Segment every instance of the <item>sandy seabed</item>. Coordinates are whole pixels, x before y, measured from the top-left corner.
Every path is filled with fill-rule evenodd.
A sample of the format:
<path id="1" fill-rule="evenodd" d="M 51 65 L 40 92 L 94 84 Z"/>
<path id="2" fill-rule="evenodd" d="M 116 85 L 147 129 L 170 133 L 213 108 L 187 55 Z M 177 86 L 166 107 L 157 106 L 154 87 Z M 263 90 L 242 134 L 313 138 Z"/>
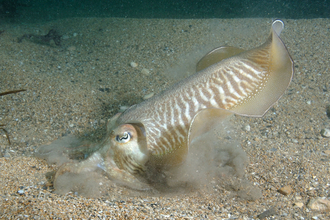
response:
<path id="1" fill-rule="evenodd" d="M 118 219 L 255 219 L 259 218 L 276 219 L 330 219 L 329 211 L 323 210 L 330 198 L 330 138 L 322 137 L 320 131 L 330 127 L 330 120 L 326 114 L 326 108 L 330 103 L 330 76 L 329 72 L 330 38 L 330 19 L 284 20 L 285 28 L 281 35 L 295 63 L 295 74 L 290 87 L 274 107 L 262 118 L 249 118 L 238 116 L 231 118 L 231 123 L 237 133 L 242 147 L 249 157 L 249 163 L 245 171 L 246 179 L 261 190 L 262 197 L 241 197 L 235 188 L 212 181 L 211 187 L 202 186 L 178 194 L 152 195 L 143 192 L 135 193 L 119 185 L 112 185 L 110 191 L 97 198 L 89 198 L 73 192 L 62 195 L 56 194 L 44 175 L 57 167 L 34 157 L 33 153 L 38 147 L 69 134 L 85 137 L 91 140 L 99 140 L 104 134 L 106 121 L 123 107 L 141 102 L 146 95 L 159 93 L 170 85 L 192 73 L 198 60 L 208 51 L 218 46 L 228 45 L 249 49 L 262 44 L 268 35 L 272 20 L 268 18 L 256 19 L 216 19 L 194 20 L 97 18 L 72 18 L 45 23 L 23 24 L 0 23 L 0 60 L 0 92 L 24 88 L 28 91 L 0 97 L 1 105 L 0 122 L 9 133 L 12 142 L 9 146 L 2 130 L 0 138 L 0 219 L 103 219 L 107 218 Z M 31 39 L 24 39 L 19 44 L 18 39 L 25 34 L 45 35 L 51 29 L 56 29 L 62 36 L 61 46 L 57 46 L 54 42 L 46 43 Z M 307 205 L 320 197 L 325 203 L 318 211 Z M 139 65 L 133 69 L 130 62 L 134 62 Z M 282 187 L 286 187 L 285 192 L 278 192 Z"/>

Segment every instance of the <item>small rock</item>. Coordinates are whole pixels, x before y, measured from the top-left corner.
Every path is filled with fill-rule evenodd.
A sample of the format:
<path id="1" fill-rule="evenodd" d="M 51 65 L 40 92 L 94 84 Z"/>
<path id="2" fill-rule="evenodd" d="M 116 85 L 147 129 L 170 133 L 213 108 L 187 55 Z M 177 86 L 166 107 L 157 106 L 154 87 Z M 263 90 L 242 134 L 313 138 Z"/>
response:
<path id="1" fill-rule="evenodd" d="M 294 205 L 296 207 L 301 208 L 305 205 L 301 202 L 296 202 Z"/>
<path id="2" fill-rule="evenodd" d="M 123 112 L 129 108 L 129 106 L 120 106 L 120 112 Z"/>
<path id="3" fill-rule="evenodd" d="M 138 64 L 134 62 L 132 62 L 131 61 L 130 66 L 134 68 L 138 66 Z"/>
<path id="4" fill-rule="evenodd" d="M 323 152 L 329 156 L 330 156 L 330 150 L 324 150 Z"/>
<path id="5" fill-rule="evenodd" d="M 271 208 L 256 216 L 260 219 L 264 219 L 268 217 L 273 216 L 277 214 L 276 209 L 275 211 L 274 207 L 271 207 Z"/>
<path id="6" fill-rule="evenodd" d="M 250 131 L 251 128 L 250 125 L 247 125 L 243 127 L 243 130 L 246 131 Z"/>
<path id="7" fill-rule="evenodd" d="M 18 192 L 17 190 L 18 194 L 22 195 L 23 193 L 24 195 L 24 190 L 18 190 Z"/>
<path id="8" fill-rule="evenodd" d="M 148 69 L 144 68 L 141 70 L 141 72 L 142 74 L 148 76 L 150 75 L 150 71 Z"/>
<path id="9" fill-rule="evenodd" d="M 309 208 L 314 211 L 321 211 L 321 212 L 325 211 L 329 211 L 330 209 L 330 201 L 326 199 L 320 198 L 314 198 L 310 200 L 307 206 Z"/>
<path id="10" fill-rule="evenodd" d="M 146 76 L 150 76 L 150 70 L 149 70 L 145 68 L 144 67 L 141 71 L 142 74 Z"/>
<path id="11" fill-rule="evenodd" d="M 295 143 L 299 143 L 297 139 L 292 139 L 292 142 Z"/>
<path id="12" fill-rule="evenodd" d="M 330 106 L 329 104 L 326 108 L 326 113 L 329 119 L 330 117 Z"/>
<path id="13" fill-rule="evenodd" d="M 144 96 L 143 99 L 145 100 L 150 98 L 155 95 L 154 94 L 153 92 L 151 93 L 150 93 Z"/>
<path id="14" fill-rule="evenodd" d="M 321 132 L 320 131 L 322 137 L 324 137 L 329 138 L 330 136 L 330 129 L 324 128 L 326 129 L 322 129 Z"/>
<path id="15" fill-rule="evenodd" d="M 64 40 L 69 39 L 71 37 L 67 35 L 63 35 L 62 38 Z"/>
<path id="16" fill-rule="evenodd" d="M 278 192 L 286 196 L 290 194 L 292 192 L 292 188 L 289 186 L 286 186 L 282 187 L 282 188 L 278 190 Z"/>
<path id="17" fill-rule="evenodd" d="M 8 152 L 9 151 L 5 151 L 3 154 L 3 157 L 8 158 L 12 157 L 11 156 Z"/>
<path id="18" fill-rule="evenodd" d="M 76 50 L 76 47 L 74 46 L 70 46 L 66 49 L 71 52 L 72 52 Z"/>

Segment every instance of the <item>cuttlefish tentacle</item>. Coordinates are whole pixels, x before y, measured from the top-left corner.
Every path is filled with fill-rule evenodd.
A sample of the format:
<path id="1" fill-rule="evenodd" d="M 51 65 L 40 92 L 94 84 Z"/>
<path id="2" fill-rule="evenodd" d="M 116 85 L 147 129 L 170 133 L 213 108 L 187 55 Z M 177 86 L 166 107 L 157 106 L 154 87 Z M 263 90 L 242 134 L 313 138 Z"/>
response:
<path id="1" fill-rule="evenodd" d="M 108 135 L 102 143 L 103 147 L 88 159 L 79 163 L 62 165 L 59 169 L 59 174 L 70 172 L 80 173 L 84 170 L 94 169 L 101 169 L 111 177 L 133 188 L 147 189 L 146 183 L 151 182 L 149 173 L 159 172 L 182 164 L 186 157 L 189 149 L 189 145 L 192 140 L 207 131 L 211 126 L 214 118 L 224 118 L 232 114 L 260 117 L 280 98 L 288 86 L 293 75 L 293 62 L 287 50 L 279 36 L 284 26 L 282 21 L 276 20 L 272 25 L 270 36 L 264 44 L 254 49 L 246 51 L 231 47 L 220 47 L 207 54 L 197 65 L 197 73 L 174 85 L 159 95 L 133 106 L 121 114 L 111 119 L 108 124 Z"/>

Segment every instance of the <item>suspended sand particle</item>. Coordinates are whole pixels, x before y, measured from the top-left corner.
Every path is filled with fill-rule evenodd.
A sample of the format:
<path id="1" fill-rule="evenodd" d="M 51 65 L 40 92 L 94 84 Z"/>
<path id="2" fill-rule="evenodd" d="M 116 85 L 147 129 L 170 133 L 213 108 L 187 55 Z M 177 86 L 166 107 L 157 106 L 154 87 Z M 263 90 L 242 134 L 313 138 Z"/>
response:
<path id="1" fill-rule="evenodd" d="M 134 62 L 132 62 L 131 61 L 130 66 L 134 68 L 138 66 L 138 64 Z"/>
<path id="2" fill-rule="evenodd" d="M 144 68 L 141 70 L 141 72 L 142 74 L 148 76 L 150 75 L 150 71 L 148 69 Z"/>
<path id="3" fill-rule="evenodd" d="M 150 93 L 144 96 L 143 99 L 145 100 L 150 98 L 155 95 L 154 94 L 153 92 L 151 93 Z"/>

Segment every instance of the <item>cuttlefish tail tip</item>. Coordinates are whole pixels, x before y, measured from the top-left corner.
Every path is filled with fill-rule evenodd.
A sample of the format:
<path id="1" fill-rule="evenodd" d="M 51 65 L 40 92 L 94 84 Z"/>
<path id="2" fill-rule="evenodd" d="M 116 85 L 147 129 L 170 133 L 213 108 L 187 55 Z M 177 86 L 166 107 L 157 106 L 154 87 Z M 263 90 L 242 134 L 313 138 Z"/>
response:
<path id="1" fill-rule="evenodd" d="M 280 36 L 281 33 L 284 28 L 284 22 L 281 20 L 274 20 L 272 24 L 272 27 L 274 31 L 275 31 L 278 36 Z"/>

